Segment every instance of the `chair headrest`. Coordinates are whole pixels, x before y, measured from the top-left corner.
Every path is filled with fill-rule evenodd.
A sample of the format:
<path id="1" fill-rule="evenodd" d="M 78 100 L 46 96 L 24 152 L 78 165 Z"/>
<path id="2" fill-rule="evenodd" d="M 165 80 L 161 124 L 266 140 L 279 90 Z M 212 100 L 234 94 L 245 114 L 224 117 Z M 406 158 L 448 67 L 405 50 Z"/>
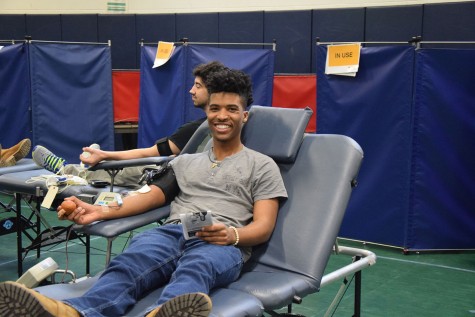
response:
<path id="1" fill-rule="evenodd" d="M 242 131 L 242 142 L 247 147 L 269 156 L 274 159 L 277 163 L 290 163 L 294 162 L 303 138 L 304 133 L 310 118 L 313 112 L 310 108 L 298 109 L 272 107 L 252 106 L 249 111 L 249 117 Z"/>
<path id="2" fill-rule="evenodd" d="M 198 128 L 186 144 L 182 150 L 181 153 L 195 153 L 200 151 L 200 148 L 203 143 L 209 139 L 209 128 L 207 120 L 205 120 Z"/>

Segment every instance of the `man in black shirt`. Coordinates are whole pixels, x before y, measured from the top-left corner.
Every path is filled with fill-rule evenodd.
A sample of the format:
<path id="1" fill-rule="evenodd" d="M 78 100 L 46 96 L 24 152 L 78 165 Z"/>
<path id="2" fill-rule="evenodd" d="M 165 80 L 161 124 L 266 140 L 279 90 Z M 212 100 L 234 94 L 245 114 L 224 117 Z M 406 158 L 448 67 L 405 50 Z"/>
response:
<path id="1" fill-rule="evenodd" d="M 88 147 L 83 148 L 84 151 L 92 154 L 88 157 L 80 156 L 81 161 L 86 164 L 92 166 L 103 160 L 118 160 L 147 157 L 175 155 L 179 154 L 198 127 L 205 121 L 206 117 L 187 123 L 182 126 L 171 136 L 159 139 L 156 144 L 148 148 L 136 149 L 124 151 L 112 151 L 108 152 L 95 149 Z M 190 90 L 190 93 L 195 107 L 203 109 L 209 100 L 209 96 L 208 91 L 204 83 L 210 74 L 221 70 L 226 67 L 219 62 L 214 61 L 206 64 L 202 64 L 196 67 L 193 72 L 195 79 L 194 84 Z"/>
<path id="2" fill-rule="evenodd" d="M 106 151 L 91 147 L 84 147 L 80 159 L 83 163 L 92 166 L 104 160 L 125 160 L 150 157 L 176 155 L 180 153 L 183 148 L 197 129 L 206 119 L 206 116 L 197 120 L 186 123 L 180 127 L 171 136 L 162 138 L 156 141 L 151 147 L 120 151 Z M 33 160 L 40 166 L 55 173 L 75 175 L 81 176 L 89 181 L 94 180 L 99 180 L 106 181 L 110 180 L 110 175 L 104 171 L 88 171 L 75 164 L 69 164 L 63 159 L 57 156 L 43 146 L 36 146 L 32 152 Z M 192 71 L 195 78 L 194 83 L 189 92 L 195 107 L 203 109 L 207 104 L 209 100 L 209 93 L 204 83 L 211 74 L 220 71 L 226 68 L 221 62 L 214 61 L 204 64 L 199 65 Z M 125 168 L 116 175 L 115 182 L 116 185 L 129 185 L 132 183 L 137 183 L 142 174 L 143 166 Z"/>

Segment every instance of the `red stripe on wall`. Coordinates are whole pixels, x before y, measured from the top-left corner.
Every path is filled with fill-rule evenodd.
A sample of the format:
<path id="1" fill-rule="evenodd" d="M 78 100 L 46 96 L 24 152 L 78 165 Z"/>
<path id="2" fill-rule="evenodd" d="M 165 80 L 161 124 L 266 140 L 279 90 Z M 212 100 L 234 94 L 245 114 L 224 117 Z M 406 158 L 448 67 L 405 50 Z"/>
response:
<path id="1" fill-rule="evenodd" d="M 316 75 L 274 75 L 273 98 L 272 106 L 276 107 L 297 108 L 303 108 L 307 107 L 311 108 L 314 112 L 307 127 L 306 132 L 312 133 L 316 132 Z M 140 72 L 138 71 L 113 71 L 112 75 L 113 85 L 114 123 L 127 122 L 138 122 L 139 112 L 140 78 Z"/>
<path id="2" fill-rule="evenodd" d="M 275 75 L 274 77 L 273 96 L 272 107 L 299 108 L 309 107 L 313 110 L 313 114 L 305 132 L 312 133 L 316 132 L 316 75 Z"/>
<path id="3" fill-rule="evenodd" d="M 112 74 L 113 98 L 114 112 L 114 123 L 127 122 L 138 122 L 139 112 L 140 77 L 140 71 L 113 71 Z"/>

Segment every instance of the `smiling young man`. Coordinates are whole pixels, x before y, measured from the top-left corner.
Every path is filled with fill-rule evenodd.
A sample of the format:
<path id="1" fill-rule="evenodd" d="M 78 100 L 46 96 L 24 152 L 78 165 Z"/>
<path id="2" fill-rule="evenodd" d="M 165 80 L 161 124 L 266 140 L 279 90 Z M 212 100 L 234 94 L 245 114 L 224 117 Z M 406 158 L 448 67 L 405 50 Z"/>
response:
<path id="1" fill-rule="evenodd" d="M 145 294 L 157 288 L 164 287 L 160 296 L 148 310 L 147 316 L 169 317 L 176 316 L 200 317 L 209 315 L 212 304 L 208 294 L 211 289 L 225 286 L 238 278 L 243 264 L 251 256 L 251 247 L 266 242 L 274 229 L 280 200 L 287 196 L 278 167 L 271 158 L 245 147 L 241 142 L 241 130 L 248 117 L 246 109 L 252 102 L 251 82 L 248 76 L 241 71 L 225 69 L 210 76 L 206 84 L 210 93 L 210 103 L 205 108 L 214 146 L 207 152 L 181 155 L 172 160 L 166 173 L 159 178 L 152 181 L 148 192 L 124 198 L 122 206 L 103 207 L 86 204 L 74 197 L 70 197 L 79 207 L 66 218 L 80 224 L 86 224 L 99 220 L 121 217 L 143 212 L 170 202 L 171 213 L 165 224 L 137 235 L 126 250 L 112 261 L 93 287 L 81 297 L 66 300 L 62 302 L 47 298 L 14 282 L 0 283 L 0 312 L 3 316 L 115 316 L 123 316 L 129 307 Z M 213 224 L 204 227 L 196 234 L 197 238 L 188 240 L 184 238 L 180 214 L 209 211 L 213 213 Z M 64 210 L 58 210 L 59 217 L 63 218 Z M 30 315 L 25 314 L 25 308 L 31 309 Z"/>

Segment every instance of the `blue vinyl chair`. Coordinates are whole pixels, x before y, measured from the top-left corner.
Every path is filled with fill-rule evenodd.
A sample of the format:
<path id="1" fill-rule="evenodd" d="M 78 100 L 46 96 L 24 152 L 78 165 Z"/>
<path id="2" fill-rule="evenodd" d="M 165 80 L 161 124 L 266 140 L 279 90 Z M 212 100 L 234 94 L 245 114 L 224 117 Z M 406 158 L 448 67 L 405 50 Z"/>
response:
<path id="1" fill-rule="evenodd" d="M 341 248 L 342 252 L 362 259 L 327 275 L 323 275 L 328 260 L 335 248 L 335 242 L 363 157 L 363 151 L 355 141 L 346 136 L 305 134 L 304 130 L 311 114 L 308 110 L 256 107 L 251 108 L 248 122 L 243 130 L 243 141 L 246 146 L 271 156 L 279 166 L 290 197 L 280 207 L 276 228 L 268 242 L 255 248 L 252 258 L 246 265 L 240 278 L 226 287 L 212 290 L 211 295 L 213 302 L 212 316 L 231 317 L 278 315 L 275 310 L 279 308 L 290 307 L 306 296 L 319 291 L 320 287 L 351 273 L 358 272 L 375 263 L 375 255 L 364 250 Z M 85 292 L 98 277 L 97 276 L 78 283 L 51 285 L 37 288 L 38 291 L 53 298 L 62 299 L 79 296 Z M 126 316 L 143 316 L 144 310 L 159 296 L 161 288 L 150 293 L 130 308 Z M 148 212 L 156 214 L 156 218 L 163 217 L 166 212 L 166 207 Z M 131 224 L 126 230 L 132 230 L 135 226 Z"/>

